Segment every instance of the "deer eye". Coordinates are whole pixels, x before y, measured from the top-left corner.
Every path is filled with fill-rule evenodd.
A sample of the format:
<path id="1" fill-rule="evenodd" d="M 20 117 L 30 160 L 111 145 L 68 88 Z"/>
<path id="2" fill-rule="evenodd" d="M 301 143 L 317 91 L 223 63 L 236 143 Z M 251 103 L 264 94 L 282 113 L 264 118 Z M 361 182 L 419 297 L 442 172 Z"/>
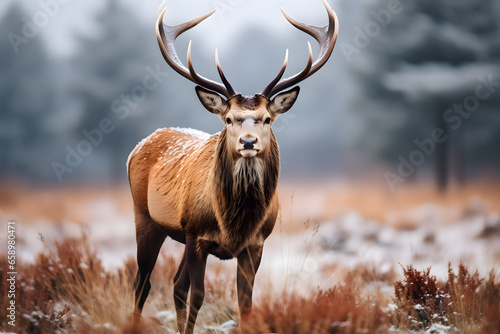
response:
<path id="1" fill-rule="evenodd" d="M 232 123 L 230 118 L 226 118 L 226 124 L 231 124 Z"/>
<path id="2" fill-rule="evenodd" d="M 270 124 L 271 120 L 272 119 L 268 117 L 268 118 L 265 119 L 265 124 Z"/>

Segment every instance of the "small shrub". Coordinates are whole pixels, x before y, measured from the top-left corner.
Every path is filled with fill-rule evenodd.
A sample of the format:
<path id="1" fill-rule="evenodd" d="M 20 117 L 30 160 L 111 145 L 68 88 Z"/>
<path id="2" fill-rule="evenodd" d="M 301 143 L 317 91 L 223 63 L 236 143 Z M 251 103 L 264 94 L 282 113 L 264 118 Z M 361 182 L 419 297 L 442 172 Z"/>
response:
<path id="1" fill-rule="evenodd" d="M 500 288 L 495 279 L 495 275 L 491 274 L 488 280 L 480 278 L 478 271 L 471 273 L 461 262 L 456 275 L 449 263 L 447 282 L 438 283 L 435 276 L 430 275 L 431 267 L 423 271 L 418 271 L 411 265 L 403 269 L 404 280 L 394 282 L 395 296 L 395 309 L 392 315 L 392 323 L 400 328 L 418 330 L 429 329 L 433 323 L 453 328 L 461 332 L 482 333 L 485 327 L 491 328 L 487 333 L 498 333 L 500 310 Z"/>

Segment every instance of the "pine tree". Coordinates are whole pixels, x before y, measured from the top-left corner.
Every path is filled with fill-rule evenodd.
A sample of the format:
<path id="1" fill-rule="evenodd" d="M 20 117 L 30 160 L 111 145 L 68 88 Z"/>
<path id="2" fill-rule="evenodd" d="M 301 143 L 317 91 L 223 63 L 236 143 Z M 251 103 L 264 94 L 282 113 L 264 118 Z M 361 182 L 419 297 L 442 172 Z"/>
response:
<path id="1" fill-rule="evenodd" d="M 446 140 L 442 144 L 437 143 L 433 152 L 425 155 L 425 162 L 434 160 L 437 186 L 441 191 L 448 187 L 450 172 L 454 172 L 460 182 L 464 182 L 467 174 L 472 174 L 464 167 L 477 169 L 479 162 L 498 166 L 499 158 L 493 143 L 499 142 L 498 127 L 500 114 L 496 113 L 500 100 L 500 86 L 476 107 L 467 96 L 476 96 L 475 88 L 491 76 L 495 82 L 500 82 L 500 5 L 497 1 L 462 0 L 458 1 L 444 0 L 423 0 L 411 2 L 401 2 L 402 12 L 390 16 L 390 21 L 359 55 L 356 72 L 362 90 L 364 115 L 371 129 L 377 129 L 381 135 L 376 146 L 371 148 L 387 160 L 397 164 L 399 154 L 407 158 L 409 153 L 418 148 L 414 141 L 430 138 L 434 129 L 443 129 Z M 386 1 L 376 1 L 367 20 L 376 21 L 374 13 L 379 13 L 388 6 Z M 453 105 L 469 103 L 470 117 L 464 117 L 453 111 Z M 490 145 L 485 146 L 485 142 L 478 139 L 478 133 L 488 134 Z M 473 153 L 481 151 L 480 157 Z"/>
<path id="2" fill-rule="evenodd" d="M 46 123 L 53 106 L 53 75 L 48 71 L 50 62 L 45 48 L 38 36 L 27 37 L 23 35 L 23 24 L 22 17 L 27 16 L 21 6 L 16 1 L 8 8 L 0 22 L 0 155 L 0 179 L 12 181 L 29 180 L 39 180 L 45 178 L 50 167 L 50 162 L 44 150 L 51 136 Z"/>
<path id="3" fill-rule="evenodd" d="M 98 128 L 101 121 L 106 118 L 111 119 L 114 130 L 103 138 L 102 143 L 92 149 L 93 154 L 86 158 L 84 166 L 78 167 L 81 173 L 87 167 L 88 173 L 93 173 L 94 177 L 115 180 L 123 177 L 126 173 L 124 165 L 129 152 L 137 141 L 137 127 L 131 116 L 139 113 L 148 106 L 148 98 L 130 102 L 133 107 L 127 107 L 129 111 L 119 112 L 113 112 L 113 102 L 117 99 L 122 101 L 126 95 L 130 95 L 133 88 L 143 85 L 143 79 L 147 73 L 146 67 L 154 68 L 151 61 L 152 47 L 156 45 L 153 26 L 147 28 L 138 22 L 137 17 L 126 7 L 116 0 L 107 0 L 104 9 L 96 15 L 95 20 L 96 29 L 91 32 L 81 33 L 76 37 L 79 43 L 79 50 L 72 61 L 75 80 L 71 83 L 70 97 L 79 101 L 81 120 L 74 130 L 76 135 L 75 142 L 86 139 L 81 132 Z M 120 107 L 127 102 L 119 102 Z"/>

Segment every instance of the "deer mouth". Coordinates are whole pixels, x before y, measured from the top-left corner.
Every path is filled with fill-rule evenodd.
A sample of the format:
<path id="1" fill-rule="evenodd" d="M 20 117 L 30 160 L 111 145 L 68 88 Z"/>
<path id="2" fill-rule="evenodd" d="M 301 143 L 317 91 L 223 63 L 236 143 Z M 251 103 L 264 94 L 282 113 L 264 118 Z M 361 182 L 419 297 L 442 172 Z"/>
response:
<path id="1" fill-rule="evenodd" d="M 238 151 L 243 157 L 248 158 L 255 157 L 258 152 L 258 150 L 256 149 L 242 149 Z"/>

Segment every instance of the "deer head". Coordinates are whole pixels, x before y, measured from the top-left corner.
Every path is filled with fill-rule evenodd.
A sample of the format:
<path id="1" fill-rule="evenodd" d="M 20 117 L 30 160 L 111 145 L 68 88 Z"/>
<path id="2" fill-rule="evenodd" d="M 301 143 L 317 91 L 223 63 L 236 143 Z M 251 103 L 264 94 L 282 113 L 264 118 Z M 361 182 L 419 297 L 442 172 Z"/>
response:
<path id="1" fill-rule="evenodd" d="M 271 127 L 277 116 L 286 112 L 292 107 L 298 96 L 299 90 L 298 86 L 282 93 L 282 91 L 295 85 L 318 71 L 327 61 L 332 53 L 338 34 L 338 18 L 327 2 L 323 1 L 328 14 L 329 22 L 326 26 L 318 27 L 302 23 L 293 19 L 282 10 L 284 16 L 291 24 L 315 38 L 319 44 L 320 48 L 318 59 L 313 64 L 313 56 L 310 44 L 308 42 L 309 54 L 308 62 L 302 71 L 283 80 L 282 78 L 288 63 L 288 49 L 286 53 L 284 62 L 278 74 L 263 91 L 250 97 L 241 95 L 235 91 L 223 73 L 216 49 L 215 54 L 215 61 L 222 84 L 203 77 L 195 72 L 191 59 L 191 40 L 187 52 L 187 68 L 180 61 L 174 46 L 176 38 L 181 34 L 197 25 L 215 12 L 214 10 L 198 18 L 176 26 L 170 26 L 163 24 L 163 19 L 166 8 L 160 7 L 157 18 L 156 31 L 157 38 L 163 57 L 172 69 L 196 84 L 196 93 L 202 104 L 209 111 L 218 115 L 225 124 L 226 138 L 229 151 L 238 156 L 248 158 L 265 154 L 270 146 L 270 142 L 274 137 Z"/>

